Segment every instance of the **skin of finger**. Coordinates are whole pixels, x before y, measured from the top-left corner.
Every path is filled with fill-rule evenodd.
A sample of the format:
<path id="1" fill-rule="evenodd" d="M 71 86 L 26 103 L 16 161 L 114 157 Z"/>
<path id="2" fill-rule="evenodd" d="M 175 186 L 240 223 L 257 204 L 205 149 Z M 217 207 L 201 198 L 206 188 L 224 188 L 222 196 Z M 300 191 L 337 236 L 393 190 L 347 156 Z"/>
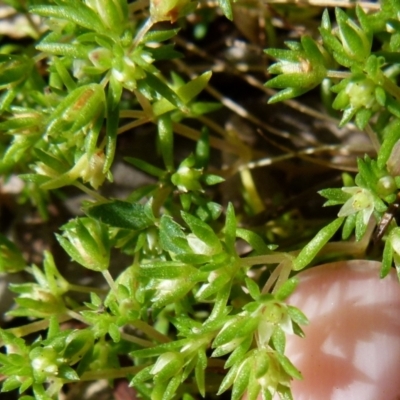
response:
<path id="1" fill-rule="evenodd" d="M 298 274 L 300 282 L 294 294 L 289 298 L 288 303 L 301 309 L 309 319 L 309 325 L 304 327 L 305 339 L 293 335 L 287 337 L 286 354 L 301 372 L 304 380 L 292 382 L 292 392 L 295 400 L 393 400 L 400 399 L 400 382 L 398 378 L 400 367 L 400 285 L 394 270 L 384 279 L 379 279 L 380 263 L 372 261 L 355 260 L 332 263 L 312 268 Z"/>

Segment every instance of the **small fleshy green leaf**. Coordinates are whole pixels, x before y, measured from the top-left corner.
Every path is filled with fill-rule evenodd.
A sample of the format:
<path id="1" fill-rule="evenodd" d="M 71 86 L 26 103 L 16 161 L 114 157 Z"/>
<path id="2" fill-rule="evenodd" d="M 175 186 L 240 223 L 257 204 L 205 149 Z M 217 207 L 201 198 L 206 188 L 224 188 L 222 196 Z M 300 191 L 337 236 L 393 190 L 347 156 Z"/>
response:
<path id="1" fill-rule="evenodd" d="M 10 87 L 8 85 L 15 84 L 27 78 L 27 77 L 30 72 L 33 65 L 32 60 L 25 56 L 2 54 L 0 54 L 0 88 Z"/>
<path id="2" fill-rule="evenodd" d="M 376 177 L 372 168 L 372 161 L 367 155 L 364 159 L 364 160 L 359 158 L 357 161 L 358 171 L 359 169 L 359 174 L 356 178 L 356 182 L 358 185 L 357 179 L 358 179 L 362 178 L 364 183 L 366 184 L 369 189 L 373 189 L 375 185 Z"/>
<path id="3" fill-rule="evenodd" d="M 279 362 L 286 372 L 292 377 L 296 379 L 302 380 L 303 378 L 301 373 L 291 362 L 287 357 L 282 354 L 278 352 L 275 353 L 275 354 Z"/>
<path id="4" fill-rule="evenodd" d="M 277 393 L 279 393 L 279 396 L 281 400 L 294 400 L 292 395 L 291 390 L 289 387 L 282 385 L 278 385 L 277 389 Z"/>
<path id="5" fill-rule="evenodd" d="M 385 106 L 387 96 L 385 91 L 382 87 L 378 86 L 375 89 L 375 97 L 378 103 L 383 107 Z"/>
<path id="6" fill-rule="evenodd" d="M 186 253 L 193 253 L 189 246 L 185 235 L 183 231 L 181 226 L 177 223 L 169 216 L 163 215 L 160 220 L 160 243 L 164 250 L 173 252 L 177 254 Z"/>
<path id="7" fill-rule="evenodd" d="M 203 170 L 194 168 L 195 160 L 194 156 L 191 155 L 184 160 L 183 160 L 178 169 L 171 177 L 171 182 L 181 191 L 185 193 L 189 191 L 202 191 L 202 186 L 200 182 L 203 175 Z"/>
<path id="8" fill-rule="evenodd" d="M 293 263 L 293 270 L 297 271 L 302 269 L 307 266 L 323 247 L 342 225 L 344 218 L 342 217 L 336 219 L 331 223 L 326 226 L 320 230 L 314 238 L 304 247 L 296 258 Z"/>
<path id="9" fill-rule="evenodd" d="M 8 132 L 13 131 L 17 131 L 32 128 L 40 125 L 40 114 L 33 114 L 32 112 L 31 116 L 19 117 L 20 116 L 0 122 L 0 131 Z"/>
<path id="10" fill-rule="evenodd" d="M 225 242 L 229 250 L 229 251 L 233 252 L 236 238 L 236 229 L 237 225 L 235 213 L 232 203 L 229 203 L 227 208 L 226 215 L 225 226 L 224 230 L 225 236 Z"/>
<path id="11" fill-rule="evenodd" d="M 244 316 L 237 316 L 225 324 L 223 328 L 218 334 L 214 340 L 211 348 L 216 348 L 227 343 L 240 336 L 241 333 L 239 329 L 245 326 L 249 326 L 251 322 L 248 317 Z M 255 329 L 256 325 L 252 328 Z M 257 324 L 252 324 L 255 325 Z"/>
<path id="12" fill-rule="evenodd" d="M 393 260 L 394 251 L 390 240 L 386 240 L 383 253 L 382 259 L 382 263 L 380 271 L 380 277 L 381 279 L 387 276 L 389 273 L 392 266 Z"/>
<path id="13" fill-rule="evenodd" d="M 149 348 L 137 350 L 134 351 L 130 354 L 134 357 L 143 358 L 147 358 L 151 357 L 158 356 L 166 352 L 173 351 L 182 347 L 188 344 L 188 339 L 183 339 L 185 340 L 175 340 L 175 341 L 159 345 Z"/>
<path id="14" fill-rule="evenodd" d="M 309 89 L 299 88 L 289 87 L 280 91 L 274 95 L 268 100 L 268 104 L 272 104 L 283 101 L 288 100 L 292 98 L 297 97 L 307 92 L 308 90 Z"/>
<path id="15" fill-rule="evenodd" d="M 119 36 L 122 34 L 126 26 L 126 21 L 129 13 L 128 10 L 128 6 L 126 1 L 116 0 L 107 0 L 103 1 L 95 0 L 88 0 L 87 3 L 96 13 L 104 24 L 108 31 L 112 32 Z"/>
<path id="16" fill-rule="evenodd" d="M 196 293 L 196 297 L 199 301 L 203 301 L 211 296 L 221 292 L 222 291 L 223 291 L 230 279 L 228 275 L 224 274 L 219 276 L 210 283 L 206 284 L 203 284 L 199 291 Z"/>
<path id="17" fill-rule="evenodd" d="M 388 96 L 386 100 L 386 106 L 387 110 L 395 116 L 395 117 L 400 118 L 400 105 L 398 101 L 389 96 Z"/>
<path id="18" fill-rule="evenodd" d="M 342 43 L 332 34 L 332 30 L 322 27 L 319 29 L 323 40 L 324 46 L 325 46 L 332 51 L 334 59 L 342 66 L 350 68 L 354 62 L 347 54 L 344 50 Z"/>
<path id="19" fill-rule="evenodd" d="M 50 117 L 50 118 L 47 128 L 47 135 L 57 135 L 60 131 L 72 129 L 73 130 L 78 130 L 85 126 L 90 122 L 97 118 L 103 112 L 105 104 L 105 95 L 104 90 L 100 84 L 89 84 L 77 88 L 68 94 L 66 98 L 59 104 Z"/>
<path id="20" fill-rule="evenodd" d="M 208 71 L 190 81 L 183 86 L 177 89 L 176 93 L 185 104 L 187 104 L 195 97 L 204 90 L 208 83 L 212 75 L 212 71 Z"/>
<path id="21" fill-rule="evenodd" d="M 140 272 L 140 276 L 144 276 L 149 278 L 158 279 L 175 279 L 182 278 L 193 277 L 197 274 L 197 270 L 193 267 L 189 265 L 180 262 L 174 261 L 158 261 L 160 262 L 148 263 L 150 264 L 145 263 L 141 264 Z"/>
<path id="22" fill-rule="evenodd" d="M 160 178 L 164 175 L 165 175 L 165 171 L 148 163 L 145 161 L 132 157 L 125 157 L 124 160 L 150 175 Z"/>
<path id="23" fill-rule="evenodd" d="M 325 64 L 325 60 L 317 44 L 314 39 L 307 35 L 301 36 L 301 42 L 302 46 L 313 69 L 313 73 L 321 79 L 326 73 L 324 65 Z"/>
<path id="24" fill-rule="evenodd" d="M 232 21 L 233 19 L 233 13 L 232 9 L 231 0 L 218 0 L 219 5 L 222 10 L 222 11 L 226 18 L 227 18 Z"/>
<path id="25" fill-rule="evenodd" d="M 383 169 L 388 161 L 394 148 L 396 143 L 400 140 L 400 120 L 396 118 L 388 124 L 384 130 L 384 140 L 379 150 L 377 160 L 377 164 L 380 169 Z"/>
<path id="26" fill-rule="evenodd" d="M 57 376 L 68 381 L 79 381 L 80 378 L 74 369 L 66 365 L 62 365 L 58 368 L 58 372 Z"/>
<path id="27" fill-rule="evenodd" d="M 299 61 L 299 53 L 296 51 L 291 50 L 283 49 L 270 48 L 270 49 L 263 50 L 266 54 L 276 59 L 281 60 L 282 60 L 293 63 L 298 63 Z"/>
<path id="28" fill-rule="evenodd" d="M 265 86 L 273 88 L 284 89 L 289 87 L 295 90 L 310 90 L 315 87 L 319 83 L 314 74 L 308 73 L 299 69 L 299 72 L 290 73 L 286 73 L 277 76 L 271 79 L 267 82 Z"/>
<path id="29" fill-rule="evenodd" d="M 225 179 L 217 175 L 209 174 L 204 174 L 203 179 L 204 183 L 210 186 L 213 185 L 215 185 L 221 183 L 225 181 Z"/>
<path id="30" fill-rule="evenodd" d="M 17 376 L 10 376 L 2 382 L 1 392 L 8 392 L 18 388 L 21 386 L 21 383 Z"/>
<path id="31" fill-rule="evenodd" d="M 281 354 L 284 354 L 285 350 L 286 342 L 286 337 L 284 332 L 278 325 L 274 330 L 274 331 L 271 338 L 275 350 Z"/>
<path id="32" fill-rule="evenodd" d="M 231 290 L 231 286 L 229 283 L 224 286 L 221 289 L 217 294 L 212 311 L 207 321 L 209 324 L 218 323 L 220 318 L 226 317 L 229 313 L 231 309 L 227 304 L 230 294 Z"/>
<path id="33" fill-rule="evenodd" d="M 240 373 L 238 373 L 235 380 L 233 384 L 232 393 L 232 400 L 237 400 L 241 399 L 246 390 L 248 386 L 250 377 L 252 370 L 252 365 L 250 361 L 250 360 L 243 362 L 240 369 Z"/>
<path id="34" fill-rule="evenodd" d="M 260 236 L 254 232 L 246 229 L 241 228 L 237 228 L 236 235 L 238 237 L 244 240 L 251 245 L 254 250 L 261 254 L 271 253 L 270 252 L 269 246 L 265 243 L 261 236 Z"/>
<path id="35" fill-rule="evenodd" d="M 183 219 L 187 224 L 193 233 L 195 235 L 216 253 L 220 252 L 222 249 L 220 241 L 218 237 L 209 225 L 197 218 L 193 216 L 188 213 L 182 211 L 181 214 Z"/>
<path id="36" fill-rule="evenodd" d="M 220 103 L 216 102 L 208 102 L 196 101 L 190 104 L 190 114 L 194 115 L 195 116 L 200 116 L 204 114 L 213 112 L 218 110 L 222 108 L 224 106 Z"/>
<path id="37" fill-rule="evenodd" d="M 257 300 L 260 296 L 261 293 L 258 285 L 253 279 L 246 277 L 245 280 L 246 286 L 248 290 L 251 297 L 255 300 Z"/>
<path id="38" fill-rule="evenodd" d="M 242 363 L 238 363 L 233 366 L 230 369 L 223 379 L 220 385 L 217 395 L 219 395 L 223 393 L 231 387 L 235 380 L 239 369 Z"/>
<path id="39" fill-rule="evenodd" d="M 209 133 L 207 128 L 203 128 L 201 131 L 201 135 L 196 145 L 195 156 L 196 163 L 195 166 L 197 168 L 203 168 L 207 167 L 209 160 L 210 154 Z"/>
<path id="40" fill-rule="evenodd" d="M 299 282 L 298 278 L 294 277 L 294 278 L 289 279 L 281 286 L 279 288 L 275 294 L 274 292 L 275 298 L 279 301 L 283 301 L 287 299 L 295 290 Z"/>
<path id="41" fill-rule="evenodd" d="M 339 126 L 340 128 L 347 124 L 353 118 L 357 111 L 357 108 L 352 106 L 350 106 L 344 110 L 342 118 L 339 124 Z"/>
<path id="42" fill-rule="evenodd" d="M 196 384 L 199 391 L 202 397 L 205 397 L 205 369 L 207 365 L 207 359 L 206 355 L 204 351 L 202 352 L 200 351 L 196 365 L 195 370 L 195 374 Z"/>
<path id="43" fill-rule="evenodd" d="M 335 9 L 336 19 L 338 23 L 339 35 L 344 49 L 348 56 L 358 61 L 362 61 L 366 59 L 369 55 L 371 50 L 371 43 L 367 34 L 350 18 L 347 15 L 343 10 L 337 8 Z"/>
<path id="44" fill-rule="evenodd" d="M 175 254 L 174 258 L 178 261 L 188 264 L 198 265 L 203 264 L 210 262 L 211 258 L 211 255 L 205 254 L 187 254 L 181 253 L 183 254 Z M 199 248 L 204 249 L 204 244 L 200 243 L 200 244 Z M 192 251 L 196 246 L 196 245 L 192 247 Z M 189 244 L 191 245 L 194 243 L 193 242 Z"/>
<path id="45" fill-rule="evenodd" d="M 345 220 L 342 230 L 342 238 L 343 240 L 347 240 L 350 236 L 354 230 L 356 225 L 356 220 L 357 214 L 350 214 Z"/>
<path id="46" fill-rule="evenodd" d="M 67 5 L 62 6 L 60 5 L 53 6 L 49 5 L 43 5 L 31 6 L 29 10 L 32 14 L 37 14 L 44 17 L 51 17 L 63 20 L 67 20 L 90 30 L 94 30 L 100 33 L 104 33 L 104 26 L 103 24 L 95 12 L 83 3 L 79 3 L 79 6 Z"/>
<path id="47" fill-rule="evenodd" d="M 144 44 L 145 43 L 151 42 L 155 42 L 157 43 L 165 41 L 177 35 L 180 29 L 178 28 L 176 29 L 162 30 L 158 30 L 147 32 L 143 39 Z"/>
<path id="48" fill-rule="evenodd" d="M 328 201 L 324 203 L 324 206 L 330 206 L 334 205 L 343 204 L 351 197 L 349 194 L 340 189 L 336 188 L 327 188 L 329 189 L 324 189 L 319 191 L 318 193 L 322 196 L 328 199 Z"/>
<path id="49" fill-rule="evenodd" d="M 332 29 L 331 23 L 329 15 L 328 9 L 325 9 L 322 15 L 321 22 L 321 27 L 326 30 L 329 31 Z"/>
<path id="50" fill-rule="evenodd" d="M 108 234 L 108 228 L 100 222 L 89 218 L 78 218 L 71 221 L 63 226 L 64 231 L 63 236 L 56 235 L 58 241 L 71 258 L 87 268 L 97 271 L 103 271 L 107 269 L 109 265 L 110 250 L 110 246 Z"/>
<path id="51" fill-rule="evenodd" d="M 249 382 L 249 386 L 247 390 L 246 395 L 247 400 L 256 400 L 258 399 L 260 395 L 261 387 L 260 383 L 255 379 L 254 378 Z M 263 400 L 264 400 L 264 397 L 263 396 Z M 266 400 L 268 400 L 269 399 L 265 399 Z"/>
<path id="52" fill-rule="evenodd" d="M 107 173 L 111 167 L 114 157 L 116 149 L 117 141 L 117 134 L 119 122 L 119 110 L 116 106 L 113 110 L 112 105 L 112 98 L 108 98 L 108 105 L 106 125 L 106 146 L 105 155 L 106 155 L 104 164 L 103 169 L 103 173 Z"/>
<path id="53" fill-rule="evenodd" d="M 221 214 L 222 210 L 222 206 L 219 204 L 214 202 L 208 201 L 203 205 L 199 207 L 198 207 L 195 213 L 201 220 L 205 221 L 212 220 L 216 220 Z"/>
<path id="54" fill-rule="evenodd" d="M 296 323 L 300 325 L 306 325 L 309 323 L 308 318 L 304 315 L 302 311 L 295 307 L 290 305 L 287 306 L 287 311 L 290 318 Z"/>
<path id="55" fill-rule="evenodd" d="M 87 59 L 89 52 L 94 48 L 91 46 L 80 45 L 65 43 L 41 43 L 36 45 L 36 49 L 40 51 L 54 55 L 61 56 L 83 59 Z"/>
<path id="56" fill-rule="evenodd" d="M 368 225 L 364 220 L 364 216 L 363 212 L 359 212 L 356 214 L 355 225 L 355 231 L 356 241 L 360 241 L 364 235 L 367 229 Z"/>
<path id="57" fill-rule="evenodd" d="M 177 374 L 179 375 L 173 376 L 165 390 L 163 396 L 162 400 L 169 400 L 175 397 L 177 389 L 178 389 L 181 383 L 182 379 L 182 374 Z"/>
<path id="58" fill-rule="evenodd" d="M 110 202 L 87 207 L 85 211 L 89 216 L 109 225 L 115 227 L 133 230 L 138 230 L 148 228 L 154 224 L 154 217 L 148 213 L 148 207 L 139 203 L 131 203 L 119 200 L 114 200 Z"/>
<path id="59" fill-rule="evenodd" d="M 230 355 L 224 366 L 225 368 L 229 368 L 238 363 L 241 363 L 243 360 L 251 345 L 253 341 L 253 335 L 250 335 L 240 343 L 234 350 Z"/>
<path id="60" fill-rule="evenodd" d="M 151 372 L 154 376 L 155 382 L 161 382 L 166 381 L 175 376 L 180 372 L 183 366 L 184 359 L 182 354 L 177 352 L 167 352 L 160 355 L 157 360 L 152 369 Z"/>
<path id="61" fill-rule="evenodd" d="M 152 376 L 151 371 L 153 367 L 151 364 L 150 366 L 146 367 L 136 374 L 130 382 L 130 386 L 135 386 L 140 383 L 143 382 L 153 379 L 153 374 Z"/>
<path id="62" fill-rule="evenodd" d="M 161 79 L 156 76 L 152 74 L 148 73 L 143 80 L 149 87 L 159 93 L 161 97 L 166 99 L 168 101 L 175 107 L 179 109 L 186 110 L 186 108 L 184 104 L 178 95 L 165 83 Z"/>
<path id="63" fill-rule="evenodd" d="M 112 339 L 115 343 L 118 343 L 120 341 L 121 337 L 121 333 L 117 325 L 113 323 L 112 322 L 109 326 L 108 331 L 109 334 Z"/>
<path id="64" fill-rule="evenodd" d="M 69 285 L 67 281 L 63 277 L 60 273 L 57 268 L 53 257 L 51 253 L 45 250 L 44 255 L 43 267 L 47 281 L 47 284 L 51 292 L 56 295 L 61 295 L 68 291 Z"/>
<path id="65" fill-rule="evenodd" d="M 109 84 L 107 95 L 108 99 L 108 104 L 110 105 L 112 110 L 116 109 L 118 107 L 121 97 L 123 89 L 123 85 L 122 82 L 117 79 L 116 78 L 114 74 L 111 74 Z"/>
<path id="66" fill-rule="evenodd" d="M 368 123 L 373 113 L 372 110 L 363 108 L 356 113 L 355 120 L 355 122 L 357 126 L 360 130 L 364 130 L 364 129 Z"/>
<path id="67" fill-rule="evenodd" d="M 162 154 L 165 166 L 166 166 L 167 170 L 172 171 L 174 168 L 173 145 L 174 143 L 172 123 L 171 118 L 169 114 L 165 114 L 159 117 L 157 127 L 158 125 L 158 136 L 160 144 Z"/>
<path id="68" fill-rule="evenodd" d="M 92 292 L 90 294 L 91 304 L 98 308 L 102 305 L 102 301 L 101 299 L 96 293 Z"/>
<path id="69" fill-rule="evenodd" d="M 17 247 L 17 246 L 4 236 L 0 233 L 0 272 L 2 273 L 6 272 L 7 273 L 14 273 L 22 270 L 26 267 L 26 263 L 23 257 L 21 251 Z"/>
<path id="70" fill-rule="evenodd" d="M 66 338 L 66 346 L 63 355 L 68 361 L 70 365 L 72 365 L 81 360 L 84 355 L 92 349 L 94 342 L 94 335 L 92 331 L 88 329 L 73 330 Z"/>

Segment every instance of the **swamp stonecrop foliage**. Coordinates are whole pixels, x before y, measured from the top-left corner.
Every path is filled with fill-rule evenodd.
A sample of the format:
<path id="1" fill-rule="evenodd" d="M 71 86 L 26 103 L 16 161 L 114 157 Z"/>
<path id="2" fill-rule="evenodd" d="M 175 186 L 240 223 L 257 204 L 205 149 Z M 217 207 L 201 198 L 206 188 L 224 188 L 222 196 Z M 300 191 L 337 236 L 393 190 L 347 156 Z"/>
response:
<path id="1" fill-rule="evenodd" d="M 263 235 L 241 227 L 242 218 L 231 203 L 224 207 L 214 199 L 212 188 L 224 179 L 209 170 L 210 147 L 248 158 L 244 143 L 214 138 L 206 127 L 196 130 L 188 123 L 222 107 L 218 102 L 206 102 L 197 98 L 210 82 L 210 70 L 186 81 L 175 71 L 165 75 L 159 67 L 161 62 L 184 56 L 174 49 L 173 40 L 186 17 L 204 12 L 210 3 L 185 0 L 152 1 L 100 0 L 59 0 L 51 1 L 6 2 L 28 16 L 35 47 L 26 49 L 10 42 L 0 48 L 1 172 L 5 179 L 16 173 L 26 182 L 20 198 L 29 198 L 46 220 L 49 195 L 66 196 L 64 189 L 73 185 L 91 198 L 83 204 L 84 214 L 62 225 L 56 238 L 66 252 L 79 266 L 103 275 L 108 288 L 84 287 L 66 281 L 49 251 L 44 254 L 42 267 L 26 265 L 20 249 L 8 237 L 0 235 L 0 271 L 6 273 L 25 271 L 32 279 L 11 286 L 17 306 L 7 313 L 10 318 L 25 317 L 31 323 L 0 331 L 2 350 L 0 360 L 3 392 L 17 390 L 21 400 L 56 400 L 64 386 L 90 380 L 126 378 L 142 398 L 157 399 L 212 397 L 231 389 L 232 400 L 240 399 L 247 389 L 247 399 L 271 399 L 277 392 L 282 399 L 291 399 L 290 382 L 302 376 L 285 355 L 285 334 L 303 334 L 300 326 L 308 322 L 302 312 L 284 302 L 296 287 L 296 278 L 290 274 L 309 265 L 322 249 L 332 257 L 361 251 L 359 244 L 350 242 L 337 246 L 325 246 L 341 227 L 344 241 L 354 233 L 365 254 L 364 236 L 372 223 L 379 223 L 379 240 L 385 239 L 381 277 L 387 274 L 393 262 L 400 274 L 400 229 L 388 213 L 397 198 L 400 182 L 398 160 L 400 132 L 400 90 L 397 86 L 400 6 L 397 1 L 385 0 L 378 11 L 366 12 L 362 7 L 323 13 L 319 37 L 303 36 L 300 42 L 287 42 L 287 50 L 267 49 L 266 54 L 279 60 L 269 68 L 275 76 L 266 85 L 283 90 L 273 96 L 270 102 L 285 101 L 327 82 L 331 90 L 323 99 L 337 95 L 327 106 L 342 112 L 341 127 L 352 120 L 370 136 L 378 156 L 359 159 L 356 179 L 344 174 L 344 188 L 326 188 L 319 193 L 328 199 L 326 205 L 342 205 L 337 218 L 321 229 L 307 245 L 282 250 L 267 241 Z M 154 178 L 154 182 L 131 192 L 126 198 L 107 198 L 99 191 L 106 180 L 112 181 L 111 169 L 117 150 L 117 136 L 145 124 L 156 125 L 158 149 L 164 166 L 156 165 L 145 159 L 126 157 L 125 161 Z M 174 143 L 175 133 L 196 141 L 191 154 L 178 160 Z M 114 279 L 110 271 L 116 249 L 130 257 L 121 274 Z M 229 0 L 218 0 L 226 17 L 232 18 L 232 5 Z M 86 301 L 75 300 L 73 292 L 87 293 Z M 239 252 L 238 242 L 247 244 L 248 256 Z M 66 327 L 65 321 L 80 322 L 77 328 Z M 267 268 L 269 279 L 259 273 L 261 265 Z M 37 26 L 33 15 L 42 17 Z M 247 185 L 247 199 L 253 186 Z"/>

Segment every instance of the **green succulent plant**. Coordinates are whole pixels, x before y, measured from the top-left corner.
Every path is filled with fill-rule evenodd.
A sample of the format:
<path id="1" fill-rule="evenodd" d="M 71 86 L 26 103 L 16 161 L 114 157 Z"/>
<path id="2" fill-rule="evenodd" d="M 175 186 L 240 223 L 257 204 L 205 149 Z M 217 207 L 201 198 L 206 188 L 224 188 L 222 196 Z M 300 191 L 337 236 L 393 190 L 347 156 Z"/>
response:
<path id="1" fill-rule="evenodd" d="M 252 230 L 251 218 L 265 207 L 250 170 L 257 162 L 258 153 L 228 123 L 223 127 L 213 113 L 225 106 L 250 120 L 249 113 L 213 88 L 211 68 L 185 78 L 185 56 L 179 31 L 220 21 L 222 14 L 231 21 L 240 1 L 218 0 L 219 9 L 205 1 L 47 0 L 5 1 L 31 28 L 29 47 L 24 48 L 5 34 L 0 49 L 0 171 L 3 183 L 17 174 L 24 183 L 18 202 L 31 202 L 43 220 L 49 220 L 49 203 L 65 200 L 74 189 L 86 195 L 81 214 L 63 222 L 55 238 L 83 276 L 102 276 L 105 284 L 96 286 L 73 283 L 63 275 L 67 268 L 49 251 L 44 251 L 40 267 L 27 261 L 22 249 L 2 230 L 0 237 L 0 273 L 23 273 L 24 281 L 10 285 L 16 304 L 6 315 L 16 321 L 15 326 L 0 328 L 2 392 L 15 392 L 20 400 L 48 400 L 58 398 L 63 389 L 90 380 L 125 378 L 141 398 L 156 400 L 212 398 L 230 390 L 232 400 L 240 400 L 247 390 L 247 399 L 291 398 L 290 381 L 303 377 L 285 354 L 286 334 L 302 335 L 301 325 L 308 324 L 305 314 L 285 301 L 297 286 L 296 273 L 324 256 L 350 256 L 374 224 L 378 226 L 378 239 L 384 242 L 377 258 L 383 259 L 381 277 L 385 277 L 394 264 L 400 277 L 400 230 L 390 212 L 397 205 L 400 180 L 398 161 L 400 90 L 398 86 L 399 4 L 394 0 L 382 0 L 379 10 L 365 12 L 361 5 L 346 10 L 318 11 L 322 22 L 318 32 L 311 30 L 298 41 L 285 41 L 287 49 L 267 48 L 265 54 L 276 61 L 268 68 L 272 76 L 261 90 L 276 89 L 268 103 L 286 102 L 321 86 L 327 110 L 341 114 L 335 122 L 340 128 L 353 123 L 372 140 L 376 154 L 358 158 L 356 177 L 343 173 L 343 187 L 327 187 L 319 191 L 328 206 L 341 206 L 336 217 L 312 227 L 295 244 L 269 240 L 295 228 L 293 215 L 283 212 L 270 223 Z M 104 188 L 112 184 L 116 158 L 152 179 L 123 196 L 108 195 Z M 155 145 L 148 157 L 145 148 L 120 156 L 122 135 L 147 126 L 154 127 Z M 231 176 L 241 179 L 242 203 L 228 201 L 216 192 Z M 348 247 L 331 247 L 327 243 L 341 230 Z M 177 144 L 182 137 L 195 142 L 183 155 Z M 218 151 L 227 159 L 237 157 L 226 167 L 213 161 Z M 124 254 L 124 266 L 114 271 L 116 254 Z M 263 15 L 267 31 L 275 31 L 269 13 Z M 228 62 L 218 61 L 228 71 L 241 72 Z M 307 150 L 291 151 L 295 156 L 308 155 Z"/>

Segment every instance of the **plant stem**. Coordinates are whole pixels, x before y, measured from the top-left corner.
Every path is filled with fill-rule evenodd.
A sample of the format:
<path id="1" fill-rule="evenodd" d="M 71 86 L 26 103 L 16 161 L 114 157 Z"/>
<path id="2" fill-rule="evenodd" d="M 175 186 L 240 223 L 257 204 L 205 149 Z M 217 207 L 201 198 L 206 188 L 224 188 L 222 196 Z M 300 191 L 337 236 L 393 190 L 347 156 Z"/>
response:
<path id="1" fill-rule="evenodd" d="M 234 154 L 240 155 L 242 150 L 237 147 L 226 141 L 213 137 L 209 137 L 210 145 L 214 148 L 227 152 Z M 199 131 L 180 123 L 173 123 L 173 130 L 177 133 L 192 140 L 197 141 L 199 140 L 201 135 Z"/>
<path id="2" fill-rule="evenodd" d="M 140 43 L 147 32 L 150 30 L 154 23 L 151 17 L 149 17 L 139 30 L 131 46 L 130 51 L 133 51 L 135 47 L 137 47 Z"/>
<path id="3" fill-rule="evenodd" d="M 307 148 L 294 152 L 280 146 L 284 150 L 289 152 L 287 153 L 273 157 L 269 157 L 256 160 L 243 164 L 239 167 L 239 171 L 246 168 L 251 169 L 264 167 L 296 157 L 303 159 L 312 163 L 323 165 L 327 167 L 344 171 L 354 172 L 358 172 L 358 168 L 346 165 L 340 165 L 327 161 L 322 160 L 314 157 L 309 157 L 312 155 L 324 152 L 337 152 L 340 154 L 348 155 L 354 152 L 359 152 L 359 150 L 348 146 L 338 145 L 322 145 L 324 146 Z"/>
<path id="4" fill-rule="evenodd" d="M 328 70 L 327 73 L 327 77 L 332 78 L 337 78 L 342 79 L 351 78 L 352 74 L 351 72 L 345 71 Z"/>
<path id="5" fill-rule="evenodd" d="M 129 334 L 122 332 L 121 333 L 121 338 L 122 338 L 127 341 L 137 344 L 144 347 L 153 347 L 154 345 L 153 343 L 147 340 L 139 338 Z M 68 310 L 68 313 L 70 317 L 83 323 L 86 325 L 90 326 L 90 325 L 85 319 L 82 315 L 72 310 Z"/>
<path id="6" fill-rule="evenodd" d="M 155 345 L 151 342 L 123 332 L 121 332 L 121 338 L 125 340 L 139 345 L 143 347 L 154 347 Z"/>
<path id="7" fill-rule="evenodd" d="M 302 4 L 311 6 L 322 7 L 326 8 L 329 7 L 354 8 L 356 4 L 353 1 L 341 0 L 328 1 L 326 0 L 306 0 Z M 356 3 L 364 9 L 371 10 L 376 10 L 376 11 L 380 9 L 380 4 L 367 1 L 361 1 Z M 271 0 L 270 3 L 273 4 L 299 4 L 298 0 Z"/>
<path id="8" fill-rule="evenodd" d="M 292 260 L 288 259 L 283 261 L 282 260 L 279 276 L 275 284 L 274 288 L 272 292 L 274 293 L 288 280 L 290 273 L 292 270 Z"/>
<path id="9" fill-rule="evenodd" d="M 370 138 L 371 142 L 374 147 L 376 151 L 376 153 L 378 153 L 380 148 L 380 143 L 378 137 L 376 133 L 371 127 L 369 123 L 368 123 L 365 128 L 365 132 L 367 133 L 369 138 Z"/>
<path id="10" fill-rule="evenodd" d="M 33 322 L 28 324 L 13 328 L 7 329 L 4 331 L 11 333 L 17 337 L 23 337 L 35 332 L 44 330 L 48 328 L 49 324 L 49 320 L 45 319 Z M 69 320 L 73 318 L 67 312 L 66 314 L 62 314 L 57 317 L 57 322 L 61 323 Z M 4 346 L 4 341 L 0 340 L 0 347 Z"/>
<path id="11" fill-rule="evenodd" d="M 240 173 L 241 181 L 245 190 L 246 196 L 247 201 L 251 208 L 253 213 L 257 214 L 265 210 L 264 204 L 259 194 L 250 169 L 246 168 L 241 170 Z"/>
<path id="12" fill-rule="evenodd" d="M 138 118 L 136 119 L 142 118 L 146 116 L 146 114 L 144 111 L 138 110 L 121 110 L 119 113 L 119 117 L 120 119 L 125 118 Z"/>
<path id="13" fill-rule="evenodd" d="M 80 378 L 81 381 L 87 381 L 103 379 L 110 379 L 125 378 L 129 374 L 135 375 L 136 374 L 148 365 L 141 365 L 139 366 L 121 367 L 117 369 L 106 369 L 98 371 L 88 371 L 84 372 Z"/>
<path id="14" fill-rule="evenodd" d="M 149 337 L 154 339 L 162 343 L 167 343 L 171 341 L 171 340 L 168 336 L 164 335 L 145 322 L 140 320 L 136 320 L 132 322 L 131 321 L 131 325 L 136 328 L 140 330 L 144 333 Z"/>
<path id="15" fill-rule="evenodd" d="M 264 294 L 268 293 L 271 289 L 275 282 L 278 278 L 280 274 L 283 267 L 283 265 L 285 261 L 282 261 L 272 272 L 264 286 L 262 290 L 261 291 L 262 294 Z"/>
<path id="16" fill-rule="evenodd" d="M 107 270 L 103 271 L 102 272 L 103 276 L 107 282 L 111 289 L 117 298 L 117 291 L 116 286 L 114 280 L 111 275 L 109 271 Z"/>
<path id="17" fill-rule="evenodd" d="M 151 121 L 151 118 L 145 117 L 136 120 L 124 125 L 117 130 L 117 133 L 118 135 L 132 129 L 145 124 Z"/>
<path id="18" fill-rule="evenodd" d="M 276 264 L 292 257 L 286 253 L 276 253 L 269 255 L 255 256 L 243 258 L 241 258 L 241 264 L 244 266 L 251 266 L 261 264 Z"/>
<path id="19" fill-rule="evenodd" d="M 104 289 L 100 289 L 95 287 L 84 286 L 72 284 L 68 283 L 68 291 L 71 291 L 83 293 L 89 293 L 93 292 L 99 294 L 106 294 L 109 292 L 108 291 Z"/>
<path id="20" fill-rule="evenodd" d="M 107 201 L 107 199 L 99 194 L 99 193 L 92 190 L 88 188 L 84 185 L 81 183 L 77 181 L 76 181 L 72 184 L 93 198 L 99 201 L 103 202 Z"/>
<path id="21" fill-rule="evenodd" d="M 400 88 L 393 82 L 388 78 L 385 75 L 384 78 L 383 86 L 386 91 L 393 96 L 398 100 L 400 100 Z"/>

